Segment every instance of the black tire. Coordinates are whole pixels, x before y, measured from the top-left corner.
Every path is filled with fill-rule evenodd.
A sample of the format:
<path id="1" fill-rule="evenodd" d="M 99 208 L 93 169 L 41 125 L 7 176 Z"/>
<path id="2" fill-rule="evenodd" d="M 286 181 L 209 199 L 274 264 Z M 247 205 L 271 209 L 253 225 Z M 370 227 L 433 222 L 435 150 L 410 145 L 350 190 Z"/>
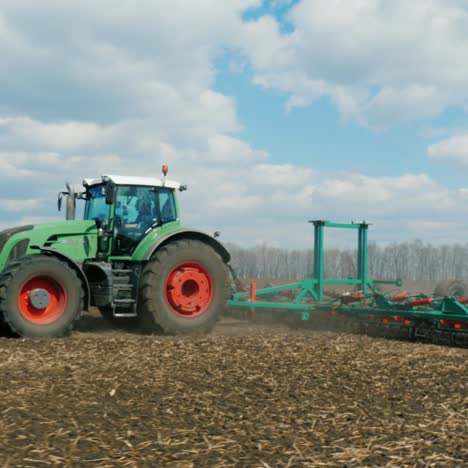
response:
<path id="1" fill-rule="evenodd" d="M 435 289 L 434 294 L 438 296 L 451 296 L 457 298 L 462 297 L 466 297 L 468 290 L 466 284 L 460 281 L 456 280 L 454 281 L 444 281 L 437 284 Z"/>
<path id="2" fill-rule="evenodd" d="M 142 330 L 151 333 L 161 333 L 173 335 L 180 335 L 209 333 L 219 318 L 223 315 L 230 292 L 226 269 L 222 259 L 215 250 L 205 243 L 195 240 L 178 240 L 165 245 L 153 255 L 144 268 L 141 279 L 139 297 L 139 314 Z M 192 298 L 199 304 L 192 312 L 186 311 L 183 307 L 171 302 L 174 289 L 173 282 L 180 283 L 180 294 L 186 302 Z M 191 282 L 197 282 L 194 291 L 185 293 L 184 288 Z M 183 265 L 194 265 L 197 280 L 190 279 L 190 268 Z"/>
<path id="3" fill-rule="evenodd" d="M 61 337 L 69 333 L 79 318 L 83 307 L 84 292 L 81 281 L 74 270 L 64 262 L 55 257 L 42 255 L 32 255 L 18 259 L 9 265 L 0 275 L 0 312 L 3 320 L 13 332 L 22 337 L 35 338 L 46 338 Z M 36 288 L 42 288 L 45 284 L 52 291 L 49 295 L 49 304 L 42 309 L 33 309 L 30 303 L 30 293 L 28 289 L 36 284 Z"/>
<path id="4" fill-rule="evenodd" d="M 7 338 L 14 337 L 15 335 L 10 328 L 7 323 L 6 323 L 0 319 L 0 338 Z"/>

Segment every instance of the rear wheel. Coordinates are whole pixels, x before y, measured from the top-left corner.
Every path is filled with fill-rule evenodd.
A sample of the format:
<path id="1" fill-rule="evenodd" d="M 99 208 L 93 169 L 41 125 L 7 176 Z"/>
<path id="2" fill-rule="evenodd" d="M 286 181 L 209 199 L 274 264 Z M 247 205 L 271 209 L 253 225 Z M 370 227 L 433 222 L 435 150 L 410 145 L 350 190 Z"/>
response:
<path id="1" fill-rule="evenodd" d="M 185 334 L 206 333 L 210 331 L 225 309 L 228 292 L 228 285 L 226 269 L 221 257 L 209 246 L 201 241 L 193 240 L 178 240 L 163 247 L 147 262 L 142 275 L 140 293 L 140 312 L 141 322 L 144 330 L 151 332 L 162 332 L 168 334 Z"/>
<path id="2" fill-rule="evenodd" d="M 0 275 L 0 310 L 3 320 L 14 333 L 24 337 L 60 337 L 68 333 L 80 316 L 83 303 L 83 290 L 81 281 L 73 269 L 57 258 L 41 255 L 35 255 L 21 258 L 9 265 Z"/>

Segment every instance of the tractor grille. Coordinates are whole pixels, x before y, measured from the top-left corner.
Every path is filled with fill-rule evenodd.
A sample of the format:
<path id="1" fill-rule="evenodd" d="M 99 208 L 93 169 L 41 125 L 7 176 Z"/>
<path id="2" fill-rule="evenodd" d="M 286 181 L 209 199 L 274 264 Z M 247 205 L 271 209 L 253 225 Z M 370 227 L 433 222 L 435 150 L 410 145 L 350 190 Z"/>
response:
<path id="1" fill-rule="evenodd" d="M 23 226 L 5 230 L 0 232 L 0 252 L 5 246 L 5 245 L 10 238 L 14 235 L 21 232 L 28 231 L 33 229 L 33 225 L 25 225 L 27 226 Z"/>

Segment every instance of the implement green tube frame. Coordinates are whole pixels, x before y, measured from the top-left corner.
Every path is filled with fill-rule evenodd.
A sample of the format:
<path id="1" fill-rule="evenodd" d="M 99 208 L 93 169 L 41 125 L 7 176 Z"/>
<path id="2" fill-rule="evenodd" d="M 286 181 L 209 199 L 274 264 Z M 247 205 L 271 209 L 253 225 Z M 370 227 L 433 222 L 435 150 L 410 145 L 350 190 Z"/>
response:
<path id="1" fill-rule="evenodd" d="M 333 312 L 340 315 L 356 318 L 378 317 L 383 320 L 406 321 L 444 324 L 449 321 L 455 328 L 464 327 L 468 328 L 468 309 L 454 297 L 438 297 L 422 295 L 414 296 L 408 295 L 404 303 L 395 300 L 378 290 L 378 285 L 387 284 L 401 286 L 401 280 L 387 281 L 369 280 L 368 275 L 368 222 L 347 224 L 318 220 L 310 222 L 314 225 L 314 262 L 313 277 L 291 283 L 257 290 L 253 282 L 249 292 L 234 292 L 228 305 L 233 307 L 252 309 L 290 310 L 292 314 L 300 311 L 302 320 L 309 320 L 312 316 L 311 312 Z M 324 244 L 325 228 L 354 229 L 358 231 L 358 239 L 357 278 L 347 279 L 325 279 Z M 325 299 L 324 288 L 328 285 L 348 285 L 352 287 L 358 286 L 359 293 L 351 303 L 347 303 L 348 293 L 334 299 Z M 262 296 L 280 293 L 289 298 L 290 302 L 261 301 Z"/>

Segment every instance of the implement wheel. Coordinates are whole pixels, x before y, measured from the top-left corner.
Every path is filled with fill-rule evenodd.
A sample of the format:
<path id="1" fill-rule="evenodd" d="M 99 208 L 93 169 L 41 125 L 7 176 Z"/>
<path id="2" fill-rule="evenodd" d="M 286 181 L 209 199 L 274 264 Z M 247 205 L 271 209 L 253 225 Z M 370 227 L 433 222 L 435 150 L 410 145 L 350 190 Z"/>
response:
<path id="1" fill-rule="evenodd" d="M 83 290 L 81 281 L 73 269 L 57 258 L 43 255 L 34 255 L 23 257 L 12 263 L 0 274 L 0 313 L 4 321 L 13 332 L 23 337 L 42 338 L 61 337 L 68 333 L 79 318 L 83 304 Z"/>
<path id="2" fill-rule="evenodd" d="M 225 266 L 220 256 L 208 245 L 198 240 L 179 240 L 170 243 L 157 251 L 144 268 L 141 280 L 140 297 L 140 309 L 139 313 L 143 329 L 148 332 L 162 332 L 166 334 L 193 334 L 210 332 L 225 309 L 229 288 Z"/>
<path id="3" fill-rule="evenodd" d="M 465 297 L 468 291 L 468 289 L 464 283 L 460 281 L 457 280 L 453 281 L 444 281 L 437 284 L 435 289 L 434 294 L 438 296 L 451 296 L 457 298 L 461 297 Z"/>

